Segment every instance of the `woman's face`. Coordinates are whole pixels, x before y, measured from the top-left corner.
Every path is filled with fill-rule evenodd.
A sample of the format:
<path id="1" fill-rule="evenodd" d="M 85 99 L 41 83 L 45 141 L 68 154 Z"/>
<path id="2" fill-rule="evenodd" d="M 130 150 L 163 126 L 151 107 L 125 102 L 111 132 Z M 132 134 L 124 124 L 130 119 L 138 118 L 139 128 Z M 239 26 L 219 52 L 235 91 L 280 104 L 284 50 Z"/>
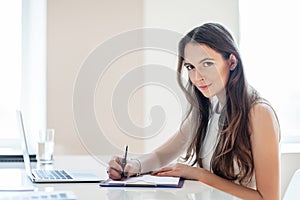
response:
<path id="1" fill-rule="evenodd" d="M 187 68 L 190 80 L 195 86 L 205 97 L 210 98 L 216 95 L 224 94 L 225 88 L 229 77 L 230 67 L 229 60 L 225 60 L 222 55 L 206 45 L 197 43 L 193 43 L 189 42 L 186 46 L 184 50 L 184 66 Z"/>

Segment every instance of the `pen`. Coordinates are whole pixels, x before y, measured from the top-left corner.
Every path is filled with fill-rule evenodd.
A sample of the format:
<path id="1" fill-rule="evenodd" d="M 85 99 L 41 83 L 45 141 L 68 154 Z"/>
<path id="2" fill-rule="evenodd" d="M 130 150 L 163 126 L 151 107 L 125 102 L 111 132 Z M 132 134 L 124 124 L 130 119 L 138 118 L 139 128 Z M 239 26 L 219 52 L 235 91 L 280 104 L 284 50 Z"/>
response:
<path id="1" fill-rule="evenodd" d="M 128 144 L 127 146 L 126 144 L 125 149 L 124 157 L 123 157 L 121 165 L 123 170 L 122 174 L 120 175 L 123 177 L 127 177 L 127 173 L 125 171 L 124 173 L 124 169 L 126 165 L 127 156 L 128 150 Z"/>

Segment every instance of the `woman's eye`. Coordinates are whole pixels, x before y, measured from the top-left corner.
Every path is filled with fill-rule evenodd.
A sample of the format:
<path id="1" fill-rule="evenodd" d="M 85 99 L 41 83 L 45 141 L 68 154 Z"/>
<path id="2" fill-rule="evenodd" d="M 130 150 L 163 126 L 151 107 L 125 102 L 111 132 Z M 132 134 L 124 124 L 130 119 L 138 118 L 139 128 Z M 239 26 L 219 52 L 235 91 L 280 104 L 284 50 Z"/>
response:
<path id="1" fill-rule="evenodd" d="M 209 67 L 213 65 L 213 62 L 204 62 L 203 65 L 205 67 Z"/>
<path id="2" fill-rule="evenodd" d="M 189 65 L 184 66 L 188 69 L 186 70 L 191 70 L 195 68 L 194 66 L 190 65 Z"/>

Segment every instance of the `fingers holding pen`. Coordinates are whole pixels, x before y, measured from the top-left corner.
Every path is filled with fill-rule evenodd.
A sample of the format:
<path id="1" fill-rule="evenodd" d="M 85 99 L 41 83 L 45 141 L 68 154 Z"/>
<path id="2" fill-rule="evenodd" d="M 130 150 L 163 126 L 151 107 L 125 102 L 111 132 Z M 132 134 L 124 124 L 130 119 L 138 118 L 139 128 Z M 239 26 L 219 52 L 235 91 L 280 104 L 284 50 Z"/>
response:
<path id="1" fill-rule="evenodd" d="M 121 178 L 121 174 L 116 170 L 110 167 L 107 169 L 107 173 L 109 177 L 110 178 L 114 180 L 120 180 Z"/>
<path id="2" fill-rule="evenodd" d="M 108 165 L 109 163 L 109 167 L 119 171 L 122 171 L 123 169 L 121 165 L 121 160 L 123 159 L 117 156 L 115 156 L 109 161 Z"/>
<path id="3" fill-rule="evenodd" d="M 109 176 L 109 178 L 116 180 L 119 180 L 123 178 L 126 178 L 137 175 L 140 171 L 141 169 L 140 162 L 135 159 L 128 159 L 126 160 L 126 164 L 123 170 L 122 163 L 122 162 L 124 158 L 122 158 L 118 156 L 115 156 L 111 158 L 111 159 L 108 163 L 109 167 L 107 168 L 107 172 Z"/>
<path id="4" fill-rule="evenodd" d="M 109 176 L 109 178 L 117 180 L 117 179 L 121 179 L 122 178 L 121 175 L 123 171 L 123 169 L 121 165 L 122 158 L 118 157 L 119 156 L 115 156 L 108 162 L 109 166 L 107 170 L 107 172 Z"/>

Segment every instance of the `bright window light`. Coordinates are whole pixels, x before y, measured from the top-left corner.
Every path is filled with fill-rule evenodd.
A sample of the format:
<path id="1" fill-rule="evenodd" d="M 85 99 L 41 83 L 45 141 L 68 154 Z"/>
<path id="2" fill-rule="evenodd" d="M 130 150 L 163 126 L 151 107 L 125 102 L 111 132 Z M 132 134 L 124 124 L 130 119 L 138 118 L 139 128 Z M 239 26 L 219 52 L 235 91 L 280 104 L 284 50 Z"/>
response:
<path id="1" fill-rule="evenodd" d="M 266 0 L 262 1 L 258 0 L 250 1 L 239 1 L 240 11 L 240 47 L 245 69 L 246 76 L 249 83 L 255 87 L 260 92 L 262 96 L 269 100 L 277 112 L 280 122 L 282 134 L 282 141 L 289 142 L 300 142 L 300 84 L 298 83 L 300 70 L 299 57 L 300 36 L 299 20 L 300 16 L 299 7 L 297 1 L 280 1 Z"/>
<path id="2" fill-rule="evenodd" d="M 2 139 L 15 139 L 19 137 L 16 121 L 16 109 L 19 105 L 21 81 L 21 34 L 22 26 L 21 22 L 22 2 L 21 0 L 1 0 L 0 3 L 0 61 L 0 140 L 3 141 Z"/>

